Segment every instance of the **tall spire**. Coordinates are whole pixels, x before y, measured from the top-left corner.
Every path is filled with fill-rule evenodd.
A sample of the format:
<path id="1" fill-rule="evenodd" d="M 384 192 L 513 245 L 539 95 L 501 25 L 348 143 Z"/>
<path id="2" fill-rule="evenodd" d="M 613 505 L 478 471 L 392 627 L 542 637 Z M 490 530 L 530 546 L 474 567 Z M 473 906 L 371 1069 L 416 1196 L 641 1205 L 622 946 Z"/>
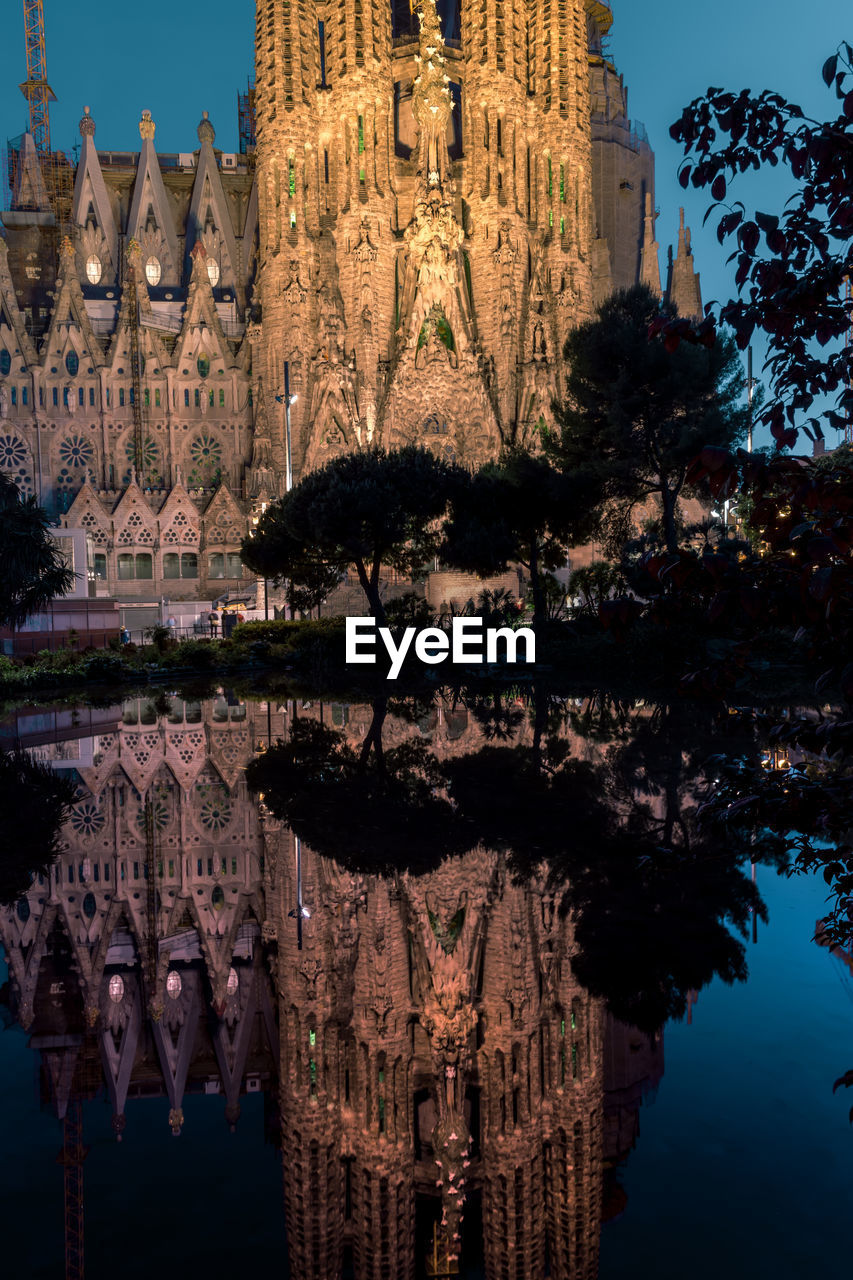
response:
<path id="1" fill-rule="evenodd" d="M 661 286 L 659 260 L 659 245 L 655 238 L 655 222 L 657 216 L 653 208 L 653 200 L 651 192 L 646 192 L 645 199 L 644 229 L 641 262 L 640 280 L 650 288 L 658 298 L 661 294 Z"/>
<path id="2" fill-rule="evenodd" d="M 415 55 L 418 71 L 413 83 L 412 109 L 420 130 L 418 157 L 419 187 L 442 187 L 445 182 L 450 180 L 450 164 L 446 138 L 448 124 L 452 111 L 452 105 L 441 26 L 435 0 L 422 0 L 417 9 L 420 24 L 419 53 Z"/>
<path id="3" fill-rule="evenodd" d="M 670 248 L 670 263 L 667 293 L 669 301 L 675 306 L 682 317 L 697 319 L 701 318 L 703 313 L 699 274 L 694 271 L 694 263 L 691 245 L 690 228 L 686 227 L 684 209 L 680 208 L 680 215 L 677 253 L 673 262 Z"/>
<path id="4" fill-rule="evenodd" d="M 40 161 L 33 136 L 28 132 L 22 136 L 18 162 L 18 170 L 12 200 L 12 209 L 38 212 L 47 214 L 51 213 L 51 205 L 41 168 Z"/>

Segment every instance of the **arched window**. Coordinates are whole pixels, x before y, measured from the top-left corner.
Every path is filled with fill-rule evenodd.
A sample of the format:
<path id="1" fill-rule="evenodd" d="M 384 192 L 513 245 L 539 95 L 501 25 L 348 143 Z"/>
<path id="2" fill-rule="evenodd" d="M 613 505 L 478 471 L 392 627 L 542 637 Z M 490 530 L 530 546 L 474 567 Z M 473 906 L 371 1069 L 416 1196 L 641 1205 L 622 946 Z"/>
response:
<path id="1" fill-rule="evenodd" d="M 196 553 L 186 552 L 181 555 L 181 578 L 198 579 L 198 557 Z"/>
<path id="2" fill-rule="evenodd" d="M 79 368 L 79 358 L 76 351 L 72 350 L 67 353 L 65 360 L 66 369 L 70 376 L 76 376 Z"/>
<path id="3" fill-rule="evenodd" d="M 117 558 L 118 570 L 118 578 L 120 581 L 125 580 L 131 580 L 134 576 L 134 558 L 131 554 L 125 553 L 120 553 Z"/>
<path id="4" fill-rule="evenodd" d="M 153 566 L 152 555 L 149 553 L 138 553 L 135 558 L 135 575 L 137 579 L 153 579 Z"/>
<path id="5" fill-rule="evenodd" d="M 210 359 L 206 352 L 202 351 L 197 358 L 197 367 L 200 378 L 207 378 L 210 371 Z"/>
<path id="6" fill-rule="evenodd" d="M 170 552 L 163 555 L 163 575 L 164 579 L 176 579 L 180 577 L 180 562 L 178 554 Z"/>
<path id="7" fill-rule="evenodd" d="M 225 556 L 221 553 L 212 553 L 209 558 L 209 572 L 208 576 L 212 578 L 225 578 Z"/>
<path id="8" fill-rule="evenodd" d="M 11 367 L 11 356 L 8 350 L 4 348 L 0 350 L 0 376 L 6 376 L 9 374 Z"/>
<path id="9" fill-rule="evenodd" d="M 230 578 L 238 578 L 243 576 L 243 564 L 239 553 L 233 552 L 229 552 L 226 557 L 227 565 L 227 571 L 226 576 Z"/>

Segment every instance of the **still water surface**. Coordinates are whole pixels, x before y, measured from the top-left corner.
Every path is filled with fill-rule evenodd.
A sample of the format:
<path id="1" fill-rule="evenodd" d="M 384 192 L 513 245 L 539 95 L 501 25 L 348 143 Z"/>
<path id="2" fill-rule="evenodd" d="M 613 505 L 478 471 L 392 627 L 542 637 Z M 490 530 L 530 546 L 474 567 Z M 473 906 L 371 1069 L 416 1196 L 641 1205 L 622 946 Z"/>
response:
<path id="1" fill-rule="evenodd" d="M 17 716 L 5 734 L 78 786 L 55 867 L 0 916 L 0 939 L 10 968 L 0 1001 L 0 1088 L 6 1101 L 0 1186 L 4 1270 L 39 1278 L 81 1273 L 76 1234 L 83 1226 L 88 1277 L 235 1273 L 259 1265 L 296 1278 L 455 1275 L 467 1277 L 801 1277 L 848 1264 L 852 1145 L 847 1096 L 831 1083 L 853 1064 L 853 982 L 848 964 L 811 941 L 826 900 L 822 884 L 756 868 L 768 923 L 742 915 L 751 880 L 748 861 L 689 888 L 730 918 L 744 920 L 746 981 L 722 982 L 727 955 L 701 904 L 620 881 L 620 859 L 647 859 L 655 840 L 683 849 L 715 731 L 639 707 L 621 721 L 590 724 L 581 701 L 539 718 L 520 705 L 495 737 L 495 716 L 453 705 L 405 710 L 296 701 L 253 702 L 223 694 L 193 702 L 132 700 L 113 709 Z M 339 754 L 348 748 L 357 780 L 360 754 L 382 742 L 385 791 L 370 772 L 360 799 Z M 566 779 L 576 825 L 528 779 L 535 773 Z M 670 941 L 653 969 L 640 956 L 656 929 Z M 449 810 L 431 810 L 422 782 L 452 806 L 453 836 L 442 836 Z M 303 742 L 299 759 L 268 750 L 276 740 Z M 384 851 L 374 867 L 365 865 L 366 829 Z M 685 1015 L 650 1025 L 660 1004 Z"/>

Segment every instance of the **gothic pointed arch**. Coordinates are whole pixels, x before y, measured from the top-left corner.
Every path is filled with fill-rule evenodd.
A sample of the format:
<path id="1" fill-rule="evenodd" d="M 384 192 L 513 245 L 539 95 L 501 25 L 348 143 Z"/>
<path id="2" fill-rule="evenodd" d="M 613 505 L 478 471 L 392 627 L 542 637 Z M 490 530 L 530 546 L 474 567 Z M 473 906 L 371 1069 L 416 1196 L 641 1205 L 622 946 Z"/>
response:
<path id="1" fill-rule="evenodd" d="M 128 240 L 134 239 L 140 243 L 147 278 L 153 285 L 178 287 L 181 282 L 180 258 L 176 230 L 154 145 L 155 125 L 149 110 L 144 110 L 139 128 L 142 141 L 126 230 Z"/>
<path id="2" fill-rule="evenodd" d="M 9 267 L 8 248 L 5 239 L 0 235 L 0 350 L 5 349 L 9 354 L 10 372 L 15 366 L 15 362 L 24 365 L 27 370 L 36 365 L 38 359 L 35 347 L 26 329 L 23 315 L 18 306 L 14 285 Z"/>
<path id="3" fill-rule="evenodd" d="M 239 261 L 234 231 L 213 146 L 215 134 L 206 111 L 198 129 L 200 147 L 186 229 L 186 265 L 188 274 L 192 266 L 190 251 L 199 240 L 204 244 L 206 255 L 205 265 L 212 285 L 219 288 L 237 289 Z"/>
<path id="4" fill-rule="evenodd" d="M 79 127 L 82 140 L 81 151 L 76 174 L 71 217 L 76 229 L 78 275 L 82 282 L 97 285 L 115 284 L 117 280 L 118 250 L 118 233 L 112 205 L 103 176 L 95 142 L 95 123 L 86 106 Z"/>
<path id="5" fill-rule="evenodd" d="M 93 372 L 105 363 L 100 343 L 96 339 L 83 297 L 77 270 L 75 249 L 70 239 L 65 237 L 60 247 L 56 295 L 49 328 L 43 340 L 40 354 L 42 367 L 46 378 L 54 377 L 66 382 L 71 374 L 64 362 L 70 351 L 74 351 L 83 370 L 90 366 Z"/>

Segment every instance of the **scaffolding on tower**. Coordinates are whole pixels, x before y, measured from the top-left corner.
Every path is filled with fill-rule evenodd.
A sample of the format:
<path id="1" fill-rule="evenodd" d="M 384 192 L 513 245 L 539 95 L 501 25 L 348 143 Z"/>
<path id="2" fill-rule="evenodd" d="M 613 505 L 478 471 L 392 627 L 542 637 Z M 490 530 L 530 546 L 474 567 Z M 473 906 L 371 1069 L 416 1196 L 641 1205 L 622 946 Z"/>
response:
<path id="1" fill-rule="evenodd" d="M 247 156 L 254 153 L 256 144 L 255 87 L 254 81 L 250 77 L 246 93 L 238 93 L 238 115 L 239 145 L 240 153 Z"/>
<path id="2" fill-rule="evenodd" d="M 43 0 L 23 0 L 24 14 L 27 79 L 19 86 L 29 105 L 29 132 L 33 138 L 45 186 L 59 236 L 67 234 L 70 224 L 74 177 L 73 165 L 64 152 L 51 149 L 49 103 L 56 99 L 47 79 L 46 48 Z M 7 187 L 7 202 L 10 207 L 18 191 L 22 149 L 22 137 L 7 141 L 7 154 L 4 176 Z M 15 208 L 25 208 L 20 203 Z"/>

